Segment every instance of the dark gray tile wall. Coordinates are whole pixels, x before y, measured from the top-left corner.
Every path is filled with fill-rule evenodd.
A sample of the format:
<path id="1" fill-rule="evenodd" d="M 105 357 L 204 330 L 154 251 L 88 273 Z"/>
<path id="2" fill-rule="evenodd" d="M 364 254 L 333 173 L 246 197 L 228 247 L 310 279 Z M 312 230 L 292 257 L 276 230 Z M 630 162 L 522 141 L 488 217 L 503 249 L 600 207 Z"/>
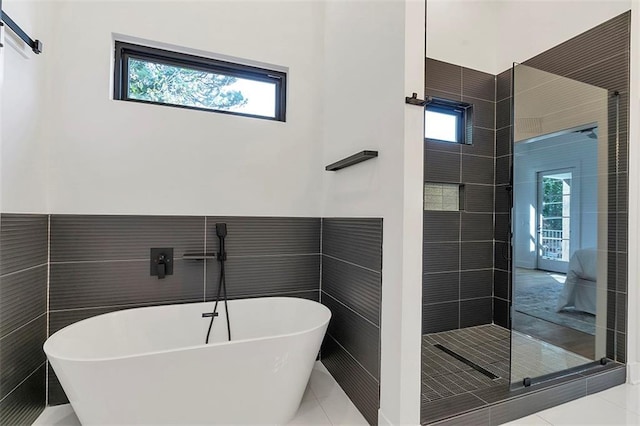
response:
<path id="1" fill-rule="evenodd" d="M 609 103 L 609 153 L 608 178 L 609 182 L 608 265 L 609 308 L 607 314 L 608 333 L 607 356 L 619 362 L 626 362 L 626 336 L 628 245 L 627 237 L 628 227 L 628 132 L 630 78 L 629 74 L 630 24 L 631 12 L 626 12 L 524 62 L 528 66 L 607 89 L 611 95 Z M 511 69 L 497 75 L 496 154 L 496 195 L 495 199 L 496 229 L 503 229 L 496 237 L 496 241 L 504 241 L 507 203 L 506 183 L 507 167 L 511 165 L 511 109 L 506 107 L 511 103 Z M 496 253 L 496 269 L 509 272 L 503 265 L 499 267 Z M 496 298 L 502 301 L 509 301 L 501 296 Z M 615 114 L 619 102 L 619 117 Z M 616 90 L 620 96 L 612 95 Z"/>
<path id="2" fill-rule="evenodd" d="M 453 100 L 461 100 L 473 104 L 474 126 L 472 133 L 473 145 L 463 145 L 431 140 L 425 140 L 425 158 L 424 181 L 464 184 L 464 204 L 461 212 L 424 211 L 423 292 L 423 333 L 439 332 L 464 327 L 491 323 L 493 306 L 494 222 L 495 109 L 496 91 L 495 76 L 433 59 L 426 58 L 426 95 Z"/>
<path id="3" fill-rule="evenodd" d="M 380 324 L 382 253 L 382 219 L 366 218 L 324 218 L 322 222 L 322 267 L 321 302 L 331 309 L 332 317 L 321 352 L 322 362 L 358 408 L 370 424 L 376 424 L 379 404 L 380 348 Z"/>
<path id="4" fill-rule="evenodd" d="M 47 278 L 48 246 L 48 219 L 47 215 L 1 214 L 0 220 L 0 424 L 31 424 L 44 409 L 46 398 L 45 383 L 46 379 L 45 356 L 42 347 L 47 337 Z"/>
<path id="5" fill-rule="evenodd" d="M 51 215 L 51 250 L 49 304 L 50 312 L 49 335 L 74 322 L 100 314 L 133 307 L 177 303 L 200 302 L 213 299 L 217 290 L 219 269 L 217 260 L 186 260 L 183 255 L 191 253 L 217 252 L 219 248 L 214 225 L 219 222 L 227 223 L 228 234 L 226 240 L 228 257 L 226 272 L 228 293 L 231 298 L 270 296 L 291 296 L 319 300 L 320 266 L 320 218 L 135 216 L 69 215 Z M 174 274 L 161 280 L 149 275 L 149 249 L 154 248 L 174 248 Z M 54 405 L 68 401 L 53 371 L 49 369 L 49 404 Z"/>
<path id="6" fill-rule="evenodd" d="M 44 362 L 40 367 L 25 379 L 20 386 L 0 401 L 0 424 L 5 425 L 30 425 L 35 421 L 45 408 L 46 386 L 46 367 Z"/>
<path id="7" fill-rule="evenodd" d="M 510 219 L 510 202 L 511 194 L 509 190 L 511 181 L 512 159 L 512 127 L 511 123 L 512 85 L 512 70 L 509 69 L 496 76 L 496 98 L 497 102 L 496 115 L 496 156 L 494 209 L 495 215 L 495 247 L 493 303 L 494 313 L 494 323 L 510 329 L 510 314 L 511 296 L 510 291 L 511 281 L 511 253 L 510 242 L 511 238 Z"/>

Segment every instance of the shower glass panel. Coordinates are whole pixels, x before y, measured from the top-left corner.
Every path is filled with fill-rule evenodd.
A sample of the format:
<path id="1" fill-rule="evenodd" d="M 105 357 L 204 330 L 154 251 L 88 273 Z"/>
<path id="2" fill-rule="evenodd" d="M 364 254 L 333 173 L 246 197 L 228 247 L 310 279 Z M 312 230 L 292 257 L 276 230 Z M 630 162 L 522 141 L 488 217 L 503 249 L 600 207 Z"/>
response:
<path id="1" fill-rule="evenodd" d="M 608 91 L 604 89 L 522 65 L 515 65 L 513 69 L 513 174 L 512 234 L 511 383 L 525 385 L 557 376 L 561 371 L 585 368 L 606 355 L 607 282 L 607 225 L 608 183 L 607 179 L 608 139 L 616 114 L 608 115 Z"/>

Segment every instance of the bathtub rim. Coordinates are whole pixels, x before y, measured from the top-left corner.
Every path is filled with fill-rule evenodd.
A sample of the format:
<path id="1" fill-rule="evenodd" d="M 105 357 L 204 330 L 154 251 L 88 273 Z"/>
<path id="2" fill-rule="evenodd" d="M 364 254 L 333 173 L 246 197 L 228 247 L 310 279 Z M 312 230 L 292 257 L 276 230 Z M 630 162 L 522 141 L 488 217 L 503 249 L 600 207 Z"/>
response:
<path id="1" fill-rule="evenodd" d="M 138 358 L 146 356 L 170 353 L 188 350 L 192 350 L 251 342 L 256 342 L 278 338 L 291 337 L 311 333 L 323 327 L 327 326 L 332 316 L 331 310 L 322 303 L 307 299 L 292 297 L 271 297 L 267 297 L 245 298 L 241 298 L 229 300 L 229 302 L 240 300 L 273 299 L 281 299 L 300 301 L 304 303 L 313 303 L 319 305 L 324 313 L 328 313 L 327 319 L 316 326 L 291 333 L 277 334 L 261 337 L 246 339 L 242 339 L 205 344 L 186 346 L 149 352 L 142 352 L 129 355 L 109 357 L 79 358 L 59 356 L 47 350 L 47 343 L 59 333 L 69 328 L 81 323 L 93 320 L 100 317 L 117 314 L 126 311 L 159 308 L 166 306 L 179 305 L 213 303 L 216 301 L 198 302 L 174 303 L 123 309 L 102 314 L 81 320 L 60 329 L 46 339 L 43 345 L 43 349 L 48 361 L 50 356 L 58 360 L 76 362 L 101 362 L 122 360 Z"/>

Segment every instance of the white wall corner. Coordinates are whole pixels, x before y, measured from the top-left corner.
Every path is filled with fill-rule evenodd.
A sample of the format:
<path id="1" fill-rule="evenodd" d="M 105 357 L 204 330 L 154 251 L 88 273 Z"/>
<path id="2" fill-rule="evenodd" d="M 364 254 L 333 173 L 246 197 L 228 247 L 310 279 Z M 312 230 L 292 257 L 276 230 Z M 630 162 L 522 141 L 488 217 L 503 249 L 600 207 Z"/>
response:
<path id="1" fill-rule="evenodd" d="M 398 156 L 400 170 L 397 176 L 401 179 L 392 190 L 400 197 L 400 215 L 385 217 L 385 231 L 390 230 L 389 225 L 394 225 L 394 232 L 400 232 L 395 245 L 391 245 L 385 236 L 385 247 L 395 251 L 385 251 L 400 262 L 397 273 L 393 276 L 397 281 L 387 281 L 383 275 L 382 324 L 381 339 L 380 413 L 384 413 L 379 420 L 382 424 L 416 425 L 420 423 L 421 317 L 422 234 L 415 229 L 422 229 L 423 155 L 423 139 L 424 113 L 422 108 L 411 105 L 402 105 L 403 137 L 393 143 L 393 149 Z M 415 92 L 423 96 L 424 84 L 425 2 L 418 0 L 404 0 L 403 20 L 404 25 L 403 44 L 403 68 L 404 80 L 399 99 L 391 101 L 404 103 L 403 95 L 408 96 Z"/>

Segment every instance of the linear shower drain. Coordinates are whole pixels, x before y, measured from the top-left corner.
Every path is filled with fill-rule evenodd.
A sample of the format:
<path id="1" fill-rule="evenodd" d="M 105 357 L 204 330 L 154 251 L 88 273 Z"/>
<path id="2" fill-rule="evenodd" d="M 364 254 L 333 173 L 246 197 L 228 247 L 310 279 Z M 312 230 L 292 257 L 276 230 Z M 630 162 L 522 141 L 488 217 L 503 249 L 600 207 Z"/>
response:
<path id="1" fill-rule="evenodd" d="M 451 356 L 471 367 L 477 371 L 488 377 L 492 380 L 496 380 L 500 377 L 496 375 L 473 362 L 461 355 L 447 348 L 440 344 L 435 344 L 434 346 L 439 349 Z"/>

